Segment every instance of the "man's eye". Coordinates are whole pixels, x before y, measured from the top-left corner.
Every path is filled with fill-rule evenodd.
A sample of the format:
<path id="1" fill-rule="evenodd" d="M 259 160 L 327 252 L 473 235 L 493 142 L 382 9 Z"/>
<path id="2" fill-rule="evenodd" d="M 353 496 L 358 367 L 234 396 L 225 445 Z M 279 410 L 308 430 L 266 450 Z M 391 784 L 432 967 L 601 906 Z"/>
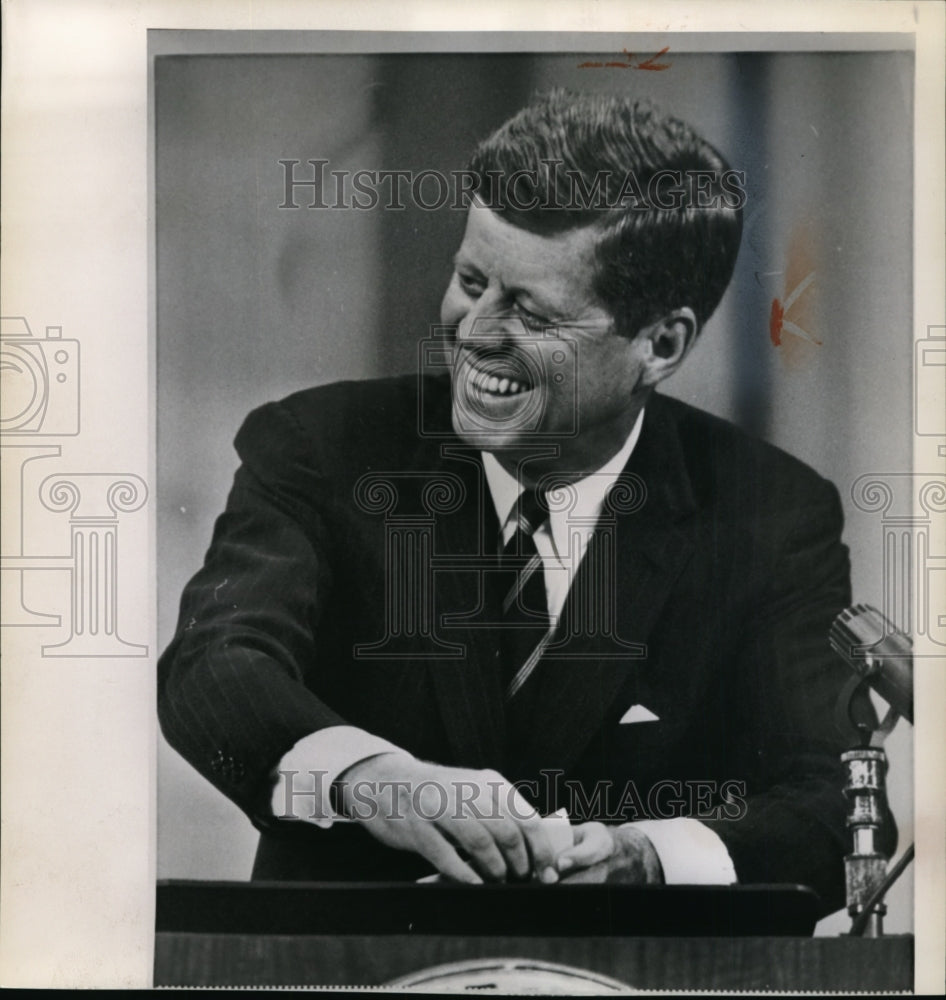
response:
<path id="1" fill-rule="evenodd" d="M 548 318 L 541 316 L 519 305 L 517 308 L 518 313 L 525 325 L 531 329 L 543 330 L 553 325 Z"/>
<path id="2" fill-rule="evenodd" d="M 460 285 L 464 292 L 473 296 L 477 296 L 482 293 L 484 286 L 482 281 L 477 278 L 457 272 L 457 278 Z"/>

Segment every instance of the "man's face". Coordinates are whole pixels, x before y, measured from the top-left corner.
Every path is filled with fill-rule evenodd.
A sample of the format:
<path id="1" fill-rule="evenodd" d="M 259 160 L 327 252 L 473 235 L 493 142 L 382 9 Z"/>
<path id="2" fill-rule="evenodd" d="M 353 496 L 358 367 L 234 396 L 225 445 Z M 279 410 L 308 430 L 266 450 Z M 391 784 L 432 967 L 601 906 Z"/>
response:
<path id="1" fill-rule="evenodd" d="M 590 227 L 552 235 L 539 235 L 514 226 L 492 211 L 474 202 L 441 309 L 442 323 L 457 327 L 457 347 L 452 384 L 452 416 L 455 432 L 466 442 L 514 463 L 516 457 L 552 444 L 555 455 L 541 463 L 543 471 L 590 472 L 606 462 L 621 447 L 644 401 L 640 383 L 644 337 L 630 339 L 616 334 L 612 315 L 598 299 L 593 283 L 596 234 Z"/>

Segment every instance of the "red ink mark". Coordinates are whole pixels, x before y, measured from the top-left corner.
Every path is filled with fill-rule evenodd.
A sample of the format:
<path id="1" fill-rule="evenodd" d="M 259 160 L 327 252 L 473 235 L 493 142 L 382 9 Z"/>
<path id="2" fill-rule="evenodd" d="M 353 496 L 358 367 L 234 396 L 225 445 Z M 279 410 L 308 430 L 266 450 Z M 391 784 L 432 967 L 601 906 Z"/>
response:
<path id="1" fill-rule="evenodd" d="M 669 46 L 666 46 L 657 53 L 636 66 L 636 68 L 641 70 L 660 71 L 670 68 L 670 63 L 657 63 L 653 61 L 659 57 L 666 54 L 669 50 Z"/>
<path id="2" fill-rule="evenodd" d="M 613 68 L 655 71 L 665 70 L 672 66 L 668 63 L 658 63 L 654 61 L 669 51 L 670 46 L 666 46 L 657 53 L 637 63 L 632 62 L 634 55 L 625 48 L 622 51 L 625 57 L 625 61 L 610 61 L 606 62 L 596 61 L 588 61 L 578 64 L 578 68 Z"/>
<path id="3" fill-rule="evenodd" d="M 781 343 L 781 335 L 784 317 L 784 310 L 778 298 L 774 298 L 772 302 L 769 327 L 770 336 L 773 346 L 779 347 Z"/>
<path id="4" fill-rule="evenodd" d="M 816 272 L 811 271 L 792 291 L 785 300 L 784 305 L 777 298 L 773 300 L 770 316 L 770 337 L 774 346 L 778 347 L 781 343 L 781 336 L 783 332 L 790 333 L 797 337 L 816 345 L 821 345 L 821 341 L 807 332 L 795 322 L 786 318 L 786 314 L 814 281 Z"/>

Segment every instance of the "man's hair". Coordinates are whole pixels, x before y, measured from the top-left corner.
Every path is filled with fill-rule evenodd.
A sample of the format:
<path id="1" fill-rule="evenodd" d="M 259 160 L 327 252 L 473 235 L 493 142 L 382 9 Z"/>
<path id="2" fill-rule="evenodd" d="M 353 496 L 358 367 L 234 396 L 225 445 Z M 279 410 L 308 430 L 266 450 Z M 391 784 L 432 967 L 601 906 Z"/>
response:
<path id="1" fill-rule="evenodd" d="M 674 310 L 689 305 L 701 327 L 717 306 L 731 278 L 741 238 L 743 191 L 738 183 L 743 177 L 730 170 L 720 154 L 683 121 L 660 114 L 651 103 L 602 94 L 579 94 L 559 89 L 540 95 L 475 148 L 470 164 L 477 198 L 521 228 L 547 235 L 593 224 L 601 230 L 596 253 L 596 292 L 615 318 L 618 332 L 628 336 Z M 677 176 L 683 185 L 674 197 Z"/>

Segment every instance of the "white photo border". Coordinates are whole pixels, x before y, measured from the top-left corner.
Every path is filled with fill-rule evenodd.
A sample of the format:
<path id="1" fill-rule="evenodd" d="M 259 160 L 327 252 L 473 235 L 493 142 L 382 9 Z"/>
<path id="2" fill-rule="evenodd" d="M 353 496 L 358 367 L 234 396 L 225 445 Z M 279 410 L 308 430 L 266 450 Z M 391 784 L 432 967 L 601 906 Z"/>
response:
<path id="1" fill-rule="evenodd" d="M 155 855 L 155 590 L 154 328 L 148 101 L 148 30 L 232 31 L 234 46 L 252 42 L 249 31 L 401 32 L 464 32 L 470 48 L 518 44 L 515 33 L 594 31 L 607 43 L 631 32 L 657 52 L 669 39 L 678 52 L 710 32 L 714 50 L 889 49 L 908 35 L 916 53 L 914 188 L 914 340 L 944 325 L 944 5 L 871 2 L 753 4 L 613 3 L 481 2 L 472 13 L 440 3 L 360 3 L 224 2 L 206 5 L 150 0 L 120 6 L 101 0 L 6 0 L 3 24 L 4 251 L 2 263 L 3 315 L 27 317 L 35 335 L 79 340 L 83 359 L 81 407 L 76 403 L 76 429 L 43 446 L 60 449 L 54 471 L 72 486 L 47 485 L 48 508 L 107 521 L 133 571 L 122 577 L 116 605 L 118 645 L 70 655 L 44 655 L 32 630 L 4 630 L 2 729 L 3 849 L 0 865 L 0 983 L 9 987 L 149 987 L 152 981 Z M 915 871 L 916 991 L 941 992 L 944 986 L 944 821 L 940 791 L 944 786 L 946 680 L 941 659 L 918 659 L 915 764 L 917 857 Z M 914 435 L 914 471 L 942 470 L 941 444 L 935 439 Z M 19 484 L 4 477 L 4 511 L 16 506 Z M 936 551 L 944 550 L 943 519 L 934 526 Z M 943 407 L 942 396 L 923 400 L 923 407 Z M 50 559 L 62 548 L 59 540 L 49 540 Z M 936 654 L 918 638 L 917 653 Z M 351 34 L 354 47 L 367 36 Z"/>

